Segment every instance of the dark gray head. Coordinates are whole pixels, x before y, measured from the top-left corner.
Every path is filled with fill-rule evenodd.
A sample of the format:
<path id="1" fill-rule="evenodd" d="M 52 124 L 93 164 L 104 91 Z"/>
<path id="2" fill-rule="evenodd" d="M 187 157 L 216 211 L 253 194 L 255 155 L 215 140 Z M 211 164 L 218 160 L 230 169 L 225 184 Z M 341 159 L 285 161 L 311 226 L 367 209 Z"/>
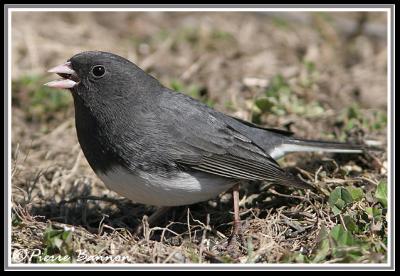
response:
<path id="1" fill-rule="evenodd" d="M 66 63 L 48 70 L 59 75 L 64 79 L 62 79 L 50 82 L 45 84 L 52 87 L 70 89 L 75 99 L 78 97 L 83 101 L 85 105 L 91 106 L 96 103 L 102 105 L 123 99 L 129 98 L 133 99 L 138 96 L 134 92 L 147 90 L 150 92 L 152 88 L 161 86 L 157 80 L 146 73 L 133 63 L 126 59 L 117 55 L 111 53 L 98 51 L 90 51 L 77 54 L 70 58 Z"/>
<path id="2" fill-rule="evenodd" d="M 132 130 L 135 125 L 146 119 L 141 112 L 142 106 L 157 99 L 162 90 L 159 82 L 128 60 L 111 53 L 95 51 L 90 51 L 77 54 L 72 57 L 65 63 L 48 70 L 57 74 L 63 78 L 50 82 L 48 86 L 70 90 L 74 98 L 75 112 L 75 119 L 78 139 L 89 163 L 95 171 L 106 171 L 114 163 L 122 164 L 126 161 L 121 159 L 122 154 L 131 152 L 120 149 L 126 147 L 128 139 L 141 139 Z"/>

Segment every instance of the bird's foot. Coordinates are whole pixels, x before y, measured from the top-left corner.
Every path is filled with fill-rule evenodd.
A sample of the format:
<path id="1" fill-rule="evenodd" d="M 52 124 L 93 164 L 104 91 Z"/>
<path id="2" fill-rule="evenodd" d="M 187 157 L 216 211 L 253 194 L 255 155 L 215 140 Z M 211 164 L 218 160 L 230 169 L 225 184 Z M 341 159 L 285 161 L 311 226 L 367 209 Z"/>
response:
<path id="1" fill-rule="evenodd" d="M 228 240 L 227 247 L 226 249 L 228 254 L 233 258 L 236 259 L 240 256 L 244 248 L 246 243 L 244 237 L 241 222 L 239 221 L 235 221 L 234 224 L 232 233 Z"/>

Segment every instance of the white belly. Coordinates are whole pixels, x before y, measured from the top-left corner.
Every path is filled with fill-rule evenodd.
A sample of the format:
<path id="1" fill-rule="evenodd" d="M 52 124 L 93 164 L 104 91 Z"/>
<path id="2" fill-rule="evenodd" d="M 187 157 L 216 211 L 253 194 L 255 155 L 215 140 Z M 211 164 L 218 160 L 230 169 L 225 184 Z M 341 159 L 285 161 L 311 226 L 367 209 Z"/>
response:
<path id="1" fill-rule="evenodd" d="M 159 176 L 151 175 L 146 172 L 140 172 L 133 174 L 121 167 L 116 167 L 104 174 L 97 174 L 99 178 L 103 181 L 108 188 L 129 199 L 137 203 L 159 206 L 173 206 L 186 205 L 208 200 L 214 198 L 234 185 L 237 180 L 220 177 L 201 172 L 194 172 L 190 173 L 184 172 L 180 172 L 172 179 L 168 179 L 164 176 Z"/>

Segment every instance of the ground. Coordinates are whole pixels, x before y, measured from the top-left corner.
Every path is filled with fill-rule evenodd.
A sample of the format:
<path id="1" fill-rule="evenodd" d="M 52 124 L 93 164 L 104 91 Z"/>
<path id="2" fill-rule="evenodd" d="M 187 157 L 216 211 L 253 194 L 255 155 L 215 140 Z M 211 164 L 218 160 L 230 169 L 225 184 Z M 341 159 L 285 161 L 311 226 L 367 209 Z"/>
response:
<path id="1" fill-rule="evenodd" d="M 12 15 L 12 246 L 13 262 L 148 263 L 379 263 L 387 262 L 387 200 L 386 196 L 387 168 L 387 69 L 386 16 L 382 13 L 162 13 L 84 13 L 33 13 L 19 12 Z M 146 217 L 155 211 L 153 207 L 136 204 L 107 189 L 91 170 L 82 153 L 75 132 L 72 98 L 69 92 L 50 89 L 42 85 L 55 76 L 45 73 L 47 69 L 64 62 L 72 55 L 85 50 L 101 50 L 113 52 L 130 59 L 169 87 L 190 95 L 228 114 L 265 126 L 291 130 L 299 137 L 364 143 L 375 141 L 382 150 L 358 155 L 295 154 L 278 161 L 281 165 L 317 187 L 316 191 L 291 189 L 266 183 L 243 183 L 240 193 L 244 243 L 233 253 L 228 251 L 226 245 L 232 226 L 232 200 L 229 192 L 207 202 L 174 208 L 155 226 L 147 226 Z M 21 258 L 21 249 L 32 254 L 31 258 Z M 143 224 L 143 231 L 136 235 L 134 228 Z"/>

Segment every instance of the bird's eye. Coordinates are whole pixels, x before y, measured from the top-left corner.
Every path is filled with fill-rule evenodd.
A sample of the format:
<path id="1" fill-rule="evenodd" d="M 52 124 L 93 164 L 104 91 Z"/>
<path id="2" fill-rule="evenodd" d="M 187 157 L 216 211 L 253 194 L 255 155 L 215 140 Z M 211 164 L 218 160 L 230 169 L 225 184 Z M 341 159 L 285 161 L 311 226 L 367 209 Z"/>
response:
<path id="1" fill-rule="evenodd" d="M 102 77 L 105 73 L 105 67 L 101 65 L 97 65 L 92 68 L 92 74 L 96 77 Z"/>

